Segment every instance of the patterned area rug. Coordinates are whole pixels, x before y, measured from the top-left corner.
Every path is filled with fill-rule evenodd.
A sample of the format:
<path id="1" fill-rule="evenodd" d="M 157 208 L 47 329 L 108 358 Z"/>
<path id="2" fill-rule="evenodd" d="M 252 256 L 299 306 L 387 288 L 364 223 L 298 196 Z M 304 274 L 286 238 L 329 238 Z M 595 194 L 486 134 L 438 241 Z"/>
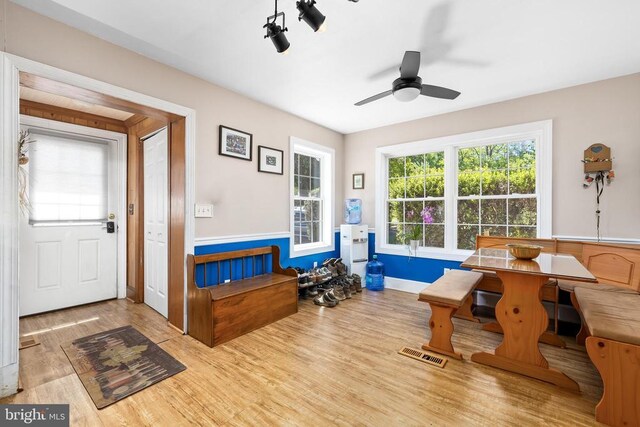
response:
<path id="1" fill-rule="evenodd" d="M 131 326 L 123 327 L 77 339 L 72 342 L 61 346 L 97 408 L 101 409 L 117 401 L 186 369 L 187 368 L 138 331 Z"/>

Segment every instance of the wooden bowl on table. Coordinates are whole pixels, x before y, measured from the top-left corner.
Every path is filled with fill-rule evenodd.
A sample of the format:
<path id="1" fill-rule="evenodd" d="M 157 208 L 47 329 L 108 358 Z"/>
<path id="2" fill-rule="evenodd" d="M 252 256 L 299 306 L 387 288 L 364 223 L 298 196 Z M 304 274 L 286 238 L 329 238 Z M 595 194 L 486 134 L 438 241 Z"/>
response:
<path id="1" fill-rule="evenodd" d="M 543 247 L 537 245 L 523 244 L 506 244 L 507 247 L 511 255 L 519 259 L 530 260 L 534 258 L 538 257 Z"/>

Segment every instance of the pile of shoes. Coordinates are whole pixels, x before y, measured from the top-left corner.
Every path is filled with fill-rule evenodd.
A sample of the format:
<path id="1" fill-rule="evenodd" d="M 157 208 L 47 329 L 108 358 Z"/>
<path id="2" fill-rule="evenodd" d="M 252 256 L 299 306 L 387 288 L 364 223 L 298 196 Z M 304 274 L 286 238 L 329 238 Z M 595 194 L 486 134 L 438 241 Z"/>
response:
<path id="1" fill-rule="evenodd" d="M 328 269 L 331 273 L 331 280 L 320 284 L 317 289 L 318 294 L 313 300 L 315 305 L 330 307 L 334 307 L 338 305 L 340 301 L 352 298 L 357 293 L 362 291 L 361 278 L 357 274 L 351 275 L 347 275 L 347 269 L 341 258 L 332 258 L 324 261 L 322 268 Z"/>

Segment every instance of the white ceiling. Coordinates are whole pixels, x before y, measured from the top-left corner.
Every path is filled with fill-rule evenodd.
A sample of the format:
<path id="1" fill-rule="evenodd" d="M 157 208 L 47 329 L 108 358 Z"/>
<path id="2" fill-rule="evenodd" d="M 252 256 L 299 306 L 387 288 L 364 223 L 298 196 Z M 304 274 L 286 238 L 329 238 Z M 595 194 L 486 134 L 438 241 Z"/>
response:
<path id="1" fill-rule="evenodd" d="M 328 32 L 315 34 L 304 22 L 298 22 L 294 0 L 280 0 L 279 7 L 286 13 L 291 52 L 284 56 L 277 54 L 271 42 L 263 39 L 265 18 L 273 12 L 273 0 L 13 0 L 21 5 L 154 59 L 237 92 L 343 133 L 348 133 L 636 72 L 640 72 L 640 0 L 456 0 L 361 0 L 357 3 L 341 0 L 318 0 L 317 7 L 327 16 Z M 424 55 L 420 74 L 425 83 L 449 87 L 463 92 L 458 99 L 451 101 L 421 97 L 410 103 L 399 103 L 392 97 L 361 107 L 352 106 L 355 102 L 390 88 L 405 50 L 419 50 Z"/>

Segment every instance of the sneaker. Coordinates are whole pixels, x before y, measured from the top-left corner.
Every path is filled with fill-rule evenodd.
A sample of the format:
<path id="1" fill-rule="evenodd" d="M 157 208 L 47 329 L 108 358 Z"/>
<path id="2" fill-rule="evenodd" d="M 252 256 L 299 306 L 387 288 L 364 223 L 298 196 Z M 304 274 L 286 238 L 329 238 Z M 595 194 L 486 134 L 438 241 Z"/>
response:
<path id="1" fill-rule="evenodd" d="M 335 297 L 340 301 L 345 301 L 346 297 L 344 290 L 342 286 L 336 284 L 330 292 L 332 292 Z"/>
<path id="2" fill-rule="evenodd" d="M 347 299 L 351 299 L 352 297 L 351 288 L 350 290 L 351 286 L 346 280 L 342 280 L 341 282 L 343 291 Z"/>
<path id="3" fill-rule="evenodd" d="M 314 298 L 313 302 L 317 305 L 327 307 L 334 307 L 339 303 L 327 297 L 327 293 L 323 294 L 318 296 Z"/>
<path id="4" fill-rule="evenodd" d="M 309 296 L 314 297 L 318 296 L 318 293 L 317 286 L 312 286 L 307 289 L 308 293 Z"/>
<path id="5" fill-rule="evenodd" d="M 335 302 L 337 305 L 340 301 L 336 296 L 333 288 L 330 289 L 324 292 L 325 299 L 331 301 Z"/>
<path id="6" fill-rule="evenodd" d="M 355 295 L 357 292 L 353 279 L 350 276 L 346 276 L 345 279 L 345 280 L 349 287 L 351 295 Z"/>
<path id="7" fill-rule="evenodd" d="M 338 271 L 338 269 L 336 265 L 331 263 L 326 266 L 326 267 L 330 272 L 331 273 L 331 277 L 337 277 L 339 276 Z"/>
<path id="8" fill-rule="evenodd" d="M 357 274 L 353 274 L 352 277 L 354 286 L 355 286 L 357 292 L 362 292 L 362 290 L 361 277 Z"/>
<path id="9" fill-rule="evenodd" d="M 336 266 L 337 270 L 339 276 L 346 276 L 347 274 L 347 269 L 346 265 L 342 262 L 342 258 L 338 258 L 335 262 L 334 265 Z"/>
<path id="10" fill-rule="evenodd" d="M 326 259 L 322 264 L 323 267 L 328 267 L 329 265 L 334 263 L 336 259 L 334 258 L 328 258 L 330 259 Z"/>

